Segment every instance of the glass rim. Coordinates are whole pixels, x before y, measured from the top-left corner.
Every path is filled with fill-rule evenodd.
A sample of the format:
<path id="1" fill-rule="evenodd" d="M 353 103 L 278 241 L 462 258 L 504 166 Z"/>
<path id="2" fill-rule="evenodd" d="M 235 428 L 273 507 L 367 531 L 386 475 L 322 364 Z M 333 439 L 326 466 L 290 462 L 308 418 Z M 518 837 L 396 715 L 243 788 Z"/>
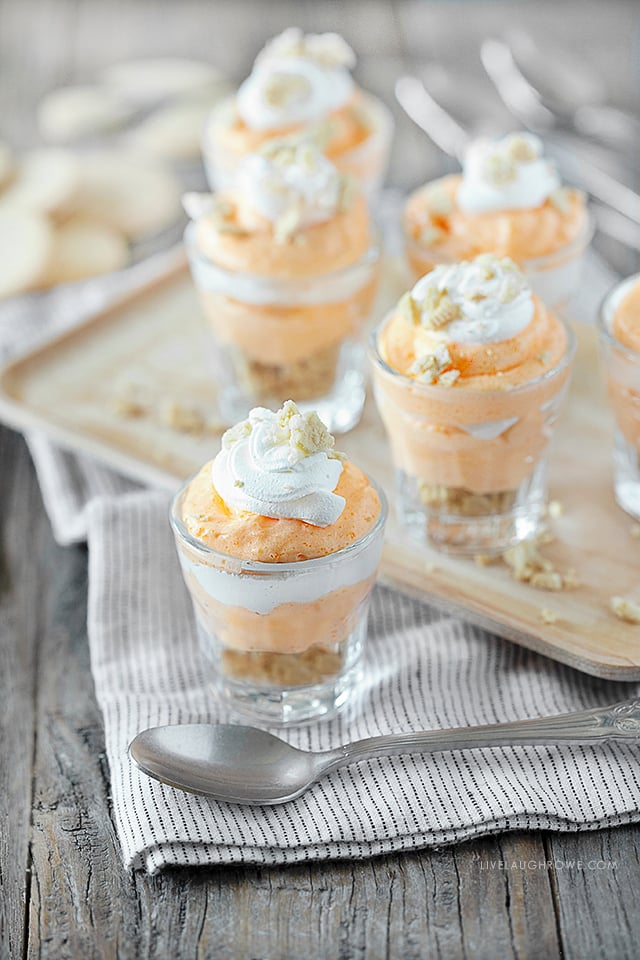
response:
<path id="1" fill-rule="evenodd" d="M 588 246 L 593 238 L 596 227 L 595 219 L 588 205 L 585 205 L 585 217 L 580 232 L 567 243 L 548 253 L 536 257 L 532 257 L 517 261 L 515 257 L 511 257 L 515 262 L 519 262 L 523 268 L 548 269 L 552 268 L 556 259 L 572 253 L 577 253 Z M 403 216 L 403 226 L 402 230 L 405 245 L 409 250 L 424 254 L 433 254 L 434 265 L 442 263 L 447 264 L 459 262 L 473 257 L 448 256 L 439 254 L 437 247 L 430 247 L 421 243 L 409 234 Z M 487 249 L 487 253 L 493 252 Z"/>
<path id="2" fill-rule="evenodd" d="M 370 333 L 367 344 L 368 353 L 372 364 L 384 374 L 405 384 L 422 394 L 448 396 L 455 395 L 456 385 L 446 386 L 437 383 L 424 383 L 395 369 L 382 358 L 378 346 L 378 337 L 396 311 L 391 309 Z M 555 377 L 570 365 L 576 352 L 577 342 L 574 332 L 564 318 L 554 315 L 564 330 L 567 337 L 567 344 L 561 360 L 555 366 L 523 384 L 486 389 L 464 388 L 465 396 L 485 397 L 493 392 L 504 395 L 512 395 L 525 392 Z"/>
<path id="3" fill-rule="evenodd" d="M 609 320 L 613 318 L 611 311 L 621 303 L 625 292 L 630 291 L 640 280 L 640 271 L 616 282 L 605 294 L 600 303 L 597 314 L 597 327 L 599 335 L 609 346 L 613 347 L 629 359 L 636 363 L 640 363 L 640 352 L 620 341 L 613 333 L 609 327 Z M 614 306 L 614 301 L 617 295 L 621 295 L 619 300 Z"/>
<path id="4" fill-rule="evenodd" d="M 189 532 L 179 512 L 179 508 L 183 497 L 192 481 L 199 474 L 195 474 L 183 483 L 172 499 L 170 510 L 170 522 L 175 536 L 197 552 L 216 560 L 220 561 L 220 565 L 228 567 L 230 573 L 241 572 L 231 568 L 238 565 L 245 572 L 273 575 L 280 574 L 305 573 L 326 565 L 337 558 L 348 557 L 358 553 L 376 539 L 384 530 L 389 511 L 387 498 L 383 488 L 374 478 L 367 474 L 368 481 L 377 493 L 380 504 L 380 512 L 373 526 L 357 540 L 330 554 L 304 560 L 283 562 L 273 562 L 249 560 L 216 550 L 200 541 Z"/>
<path id="5" fill-rule="evenodd" d="M 195 240 L 196 221 L 189 221 L 184 232 L 184 241 L 189 259 L 193 260 L 204 270 L 216 271 L 230 278 L 249 280 L 258 284 L 266 284 L 275 289 L 282 287 L 288 290 L 299 288 L 307 289 L 309 285 L 320 281 L 328 283 L 338 281 L 365 267 L 372 267 L 379 263 L 383 254 L 383 236 L 382 229 L 375 221 L 371 223 L 371 242 L 364 254 L 356 262 L 340 269 L 311 275 L 304 277 L 274 277 L 237 270 L 230 270 L 211 261 L 200 250 Z"/>

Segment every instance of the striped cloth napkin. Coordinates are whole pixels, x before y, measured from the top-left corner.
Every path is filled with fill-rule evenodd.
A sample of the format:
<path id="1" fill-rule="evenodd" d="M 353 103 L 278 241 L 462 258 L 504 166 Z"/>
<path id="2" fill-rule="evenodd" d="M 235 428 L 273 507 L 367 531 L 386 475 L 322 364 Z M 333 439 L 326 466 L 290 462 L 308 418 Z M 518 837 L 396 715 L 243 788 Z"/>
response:
<path id="1" fill-rule="evenodd" d="M 167 521 L 168 502 L 164 494 L 148 492 L 90 460 L 60 451 L 40 434 L 28 438 L 56 537 L 62 544 L 89 539 L 89 639 L 96 692 L 104 716 L 107 751 L 111 771 L 115 819 L 126 865 L 153 873 L 167 866 L 236 862 L 283 863 L 310 859 L 366 857 L 387 851 L 456 842 L 472 835 L 515 829 L 587 830 L 640 819 L 640 785 L 636 774 L 638 751 L 623 745 L 589 747 L 522 747 L 384 759 L 336 771 L 297 801 L 273 809 L 220 804 L 167 788 L 139 774 L 127 758 L 127 745 L 138 731 L 156 724 L 230 719 L 208 688 L 206 667 L 199 652 L 190 602 L 182 581 Z M 347 741 L 390 732 L 501 721 L 605 704 L 635 694 L 637 687 L 591 679 L 379 586 L 372 601 L 365 687 L 353 710 L 335 719 L 281 733 L 296 747 L 326 749 Z M 5 359 L 81 319 L 116 295 L 165 269 L 172 255 L 168 253 L 123 274 L 77 289 L 0 305 L 0 359 Z M 573 304 L 572 315 L 588 320 L 614 277 L 597 257 L 591 256 L 581 297 Z"/>
<path id="2" fill-rule="evenodd" d="M 284 863 L 331 858 L 361 858 L 391 851 L 452 843 L 477 835 L 517 829 L 572 831 L 604 827 L 640 819 L 640 749 L 624 745 L 505 748 L 380 759 L 335 771 L 297 800 L 275 807 L 252 807 L 221 803 L 186 794 L 145 777 L 128 761 L 127 744 L 143 728 L 166 723 L 229 722 L 230 716 L 208 687 L 208 669 L 199 649 L 191 604 L 183 584 L 168 522 L 168 500 L 164 494 L 129 493 L 116 500 L 95 500 L 89 508 L 89 637 L 96 692 L 104 717 L 115 819 L 126 865 L 154 873 L 168 866 L 231 863 Z M 332 720 L 277 732 L 296 747 L 326 750 L 351 740 L 393 732 L 504 721 L 602 705 L 634 695 L 640 686 L 593 679 L 379 586 L 373 592 L 364 690 L 354 709 Z"/>

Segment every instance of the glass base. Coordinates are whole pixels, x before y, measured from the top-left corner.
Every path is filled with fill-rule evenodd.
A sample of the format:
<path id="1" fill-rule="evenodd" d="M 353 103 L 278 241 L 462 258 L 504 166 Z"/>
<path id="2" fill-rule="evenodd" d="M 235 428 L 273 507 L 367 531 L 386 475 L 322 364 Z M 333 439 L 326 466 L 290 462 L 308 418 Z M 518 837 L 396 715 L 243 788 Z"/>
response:
<path id="1" fill-rule="evenodd" d="M 614 452 L 614 489 L 616 500 L 620 507 L 635 519 L 640 521 L 640 451 L 633 445 L 626 440 L 619 430 L 616 430 Z"/>
<path id="2" fill-rule="evenodd" d="M 468 555 L 482 553 L 490 555 L 500 554 L 517 543 L 534 537 L 539 529 L 544 513 L 546 494 L 546 464 L 541 462 L 530 476 L 523 481 L 517 489 L 481 494 L 462 488 L 447 487 L 427 483 L 400 470 L 396 471 L 397 510 L 400 523 L 411 537 L 421 543 L 428 543 L 445 553 Z"/>
<path id="3" fill-rule="evenodd" d="M 274 393 L 250 390 L 239 378 L 229 379 L 222 383 L 219 396 L 219 412 L 224 423 L 233 424 L 245 418 L 251 409 L 257 405 L 277 409 L 288 399 L 295 400 L 302 413 L 315 411 L 331 433 L 338 434 L 347 432 L 357 425 L 361 417 L 365 399 L 366 381 L 364 370 L 364 352 L 360 343 L 346 340 L 341 346 L 331 389 L 322 395 L 305 398 L 287 393 Z"/>
<path id="4" fill-rule="evenodd" d="M 229 705 L 236 716 L 270 725 L 299 724 L 333 716 L 347 704 L 362 678 L 362 671 L 359 666 L 355 666 L 330 683 L 324 683 L 285 690 L 268 690 L 220 677 L 215 684 L 216 691 Z"/>
<path id="5" fill-rule="evenodd" d="M 354 630 L 339 644 L 311 648 L 299 654 L 282 654 L 266 652 L 243 652 L 225 648 L 198 623 L 201 648 L 214 669 L 213 688 L 238 717 L 270 725 L 297 724 L 332 716 L 346 705 L 360 685 L 363 671 L 363 652 L 367 626 L 366 606 Z"/>

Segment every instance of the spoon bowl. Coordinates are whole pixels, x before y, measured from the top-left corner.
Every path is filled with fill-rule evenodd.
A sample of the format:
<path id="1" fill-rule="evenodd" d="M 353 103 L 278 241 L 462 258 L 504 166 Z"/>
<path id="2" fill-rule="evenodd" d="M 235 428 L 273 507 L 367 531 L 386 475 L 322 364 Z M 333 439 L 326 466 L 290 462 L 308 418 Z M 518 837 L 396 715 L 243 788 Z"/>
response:
<path id="1" fill-rule="evenodd" d="M 278 737 L 258 728 L 238 725 L 186 724 L 151 728 L 140 733 L 132 742 L 129 749 L 130 757 L 143 772 L 152 777 L 184 791 L 211 796 L 219 801 L 265 804 L 280 803 L 298 797 L 317 776 L 321 755 L 299 750 Z"/>

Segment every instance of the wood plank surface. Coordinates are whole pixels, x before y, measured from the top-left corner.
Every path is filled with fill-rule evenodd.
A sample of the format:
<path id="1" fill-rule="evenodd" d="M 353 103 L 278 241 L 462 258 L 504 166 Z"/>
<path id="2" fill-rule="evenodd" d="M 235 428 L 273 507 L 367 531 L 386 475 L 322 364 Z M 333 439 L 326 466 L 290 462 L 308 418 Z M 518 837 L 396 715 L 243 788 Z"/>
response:
<path id="1" fill-rule="evenodd" d="M 639 939 L 640 828 L 634 826 L 577 835 L 504 835 L 437 851 L 421 851 L 360 862 L 288 867 L 171 871 L 157 878 L 124 873 L 112 824 L 101 720 L 93 694 L 86 639 L 86 554 L 82 548 L 62 549 L 54 544 L 26 449 L 19 437 L 0 427 L 0 953 L 6 958 L 158 958 L 301 958 L 433 958 L 636 958 Z M 339 28 L 362 53 L 357 76 L 391 105 L 398 119 L 391 182 L 405 189 L 434 174 L 442 158 L 392 104 L 391 86 L 400 69 L 422 66 L 442 54 L 472 72 L 479 69 L 473 41 L 487 29 L 522 25 L 560 47 L 569 40 L 604 71 L 614 93 L 625 103 L 637 97 L 637 66 L 631 61 L 638 34 L 637 5 L 631 1 L 568 0 L 560 6 L 552 0 L 515 4 L 507 2 L 448 3 L 423 0 L 206 0 L 0 0 L 0 133 L 22 147 L 36 140 L 33 110 L 38 98 L 54 84 L 92 80 L 100 66 L 126 56 L 173 54 L 209 58 L 235 78 L 241 77 L 265 37 L 294 22 L 311 29 Z M 609 863 L 606 869 L 577 869 L 576 861 Z"/>
<path id="2" fill-rule="evenodd" d="M 29 852 L 32 800 L 32 758 L 35 735 L 36 671 L 36 649 L 40 607 L 34 599 L 42 586 L 42 569 L 37 563 L 42 533 L 49 527 L 41 506 L 33 472 L 18 436 L 0 428 L 0 705 L 0 868 L 0 941 L 9 956 L 20 956 L 24 925 L 24 905 L 29 899 Z"/>

